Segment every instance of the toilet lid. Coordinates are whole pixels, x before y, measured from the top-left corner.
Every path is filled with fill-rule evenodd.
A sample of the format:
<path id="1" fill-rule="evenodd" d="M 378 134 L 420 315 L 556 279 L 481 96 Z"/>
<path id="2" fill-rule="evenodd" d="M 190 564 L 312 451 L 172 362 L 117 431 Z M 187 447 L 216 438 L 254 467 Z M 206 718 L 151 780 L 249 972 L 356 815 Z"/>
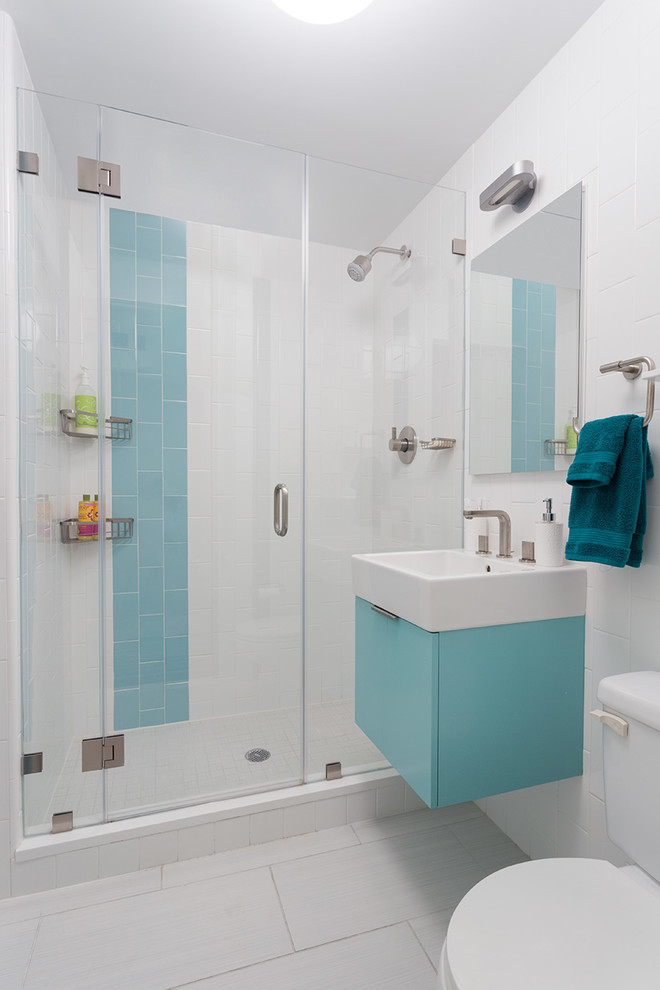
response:
<path id="1" fill-rule="evenodd" d="M 640 990 L 660 989 L 660 900 L 605 861 L 585 859 L 547 859 L 518 864 L 492 874 L 469 891 L 454 912 L 447 934 L 445 965 L 448 986 L 461 990 L 622 990 L 626 986 Z"/>

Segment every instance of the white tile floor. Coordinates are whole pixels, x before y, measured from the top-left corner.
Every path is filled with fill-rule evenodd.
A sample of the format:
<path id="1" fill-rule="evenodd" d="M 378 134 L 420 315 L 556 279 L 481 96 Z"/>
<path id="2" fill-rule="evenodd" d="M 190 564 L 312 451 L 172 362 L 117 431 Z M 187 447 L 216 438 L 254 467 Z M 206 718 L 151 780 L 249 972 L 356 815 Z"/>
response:
<path id="1" fill-rule="evenodd" d="M 232 794 L 249 793 L 301 781 L 301 718 L 300 709 L 283 709 L 129 730 L 125 731 L 125 766 L 107 771 L 105 783 L 102 774 L 81 772 L 81 739 L 73 739 L 63 759 L 61 771 L 55 780 L 44 774 L 25 779 L 25 813 L 29 834 L 51 830 L 52 814 L 73 809 L 76 824 L 91 824 L 102 820 L 103 786 L 107 786 L 108 818 L 117 818 L 204 802 Z M 354 723 L 354 701 L 347 700 L 308 706 L 306 729 L 308 780 L 323 777 L 326 763 L 341 761 L 344 775 L 389 766 L 384 757 Z M 264 763 L 248 763 L 244 753 L 253 748 L 266 748 L 272 756 Z"/>
<path id="2" fill-rule="evenodd" d="M 440 948 L 452 910 L 466 891 L 490 872 L 527 858 L 473 803 L 432 811 L 425 810 L 277 841 L 115 878 L 0 902 L 0 987 L 4 990 L 170 990 L 183 987 L 214 990 L 434 990 Z"/>

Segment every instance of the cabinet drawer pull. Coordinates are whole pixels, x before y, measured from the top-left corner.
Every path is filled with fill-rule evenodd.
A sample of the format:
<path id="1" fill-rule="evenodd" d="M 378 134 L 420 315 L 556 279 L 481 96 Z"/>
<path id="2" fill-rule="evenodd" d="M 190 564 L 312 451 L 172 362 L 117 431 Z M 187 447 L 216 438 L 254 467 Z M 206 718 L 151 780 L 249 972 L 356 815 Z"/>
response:
<path id="1" fill-rule="evenodd" d="M 377 606 L 371 604 L 371 610 L 383 615 L 388 618 L 392 620 L 397 620 L 399 617 L 395 614 L 389 611 Z"/>

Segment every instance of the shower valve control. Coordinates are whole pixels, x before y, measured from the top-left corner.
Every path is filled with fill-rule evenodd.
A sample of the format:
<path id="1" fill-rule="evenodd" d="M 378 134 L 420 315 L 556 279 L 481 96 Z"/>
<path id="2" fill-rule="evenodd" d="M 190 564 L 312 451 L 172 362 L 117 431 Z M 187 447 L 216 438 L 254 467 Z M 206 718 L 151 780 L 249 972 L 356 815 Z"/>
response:
<path id="1" fill-rule="evenodd" d="M 398 452 L 399 457 L 402 462 L 406 464 L 410 463 L 414 458 L 417 450 L 418 440 L 415 430 L 411 426 L 407 426 L 402 429 L 397 437 L 396 427 L 392 427 L 392 434 L 389 443 L 389 449 L 394 452 Z"/>

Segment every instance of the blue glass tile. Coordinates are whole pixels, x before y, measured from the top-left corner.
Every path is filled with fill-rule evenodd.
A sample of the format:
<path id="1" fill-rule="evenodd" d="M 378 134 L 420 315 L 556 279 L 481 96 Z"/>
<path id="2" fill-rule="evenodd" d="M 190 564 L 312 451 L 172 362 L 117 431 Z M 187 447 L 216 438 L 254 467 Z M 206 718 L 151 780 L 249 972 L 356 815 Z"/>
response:
<path id="1" fill-rule="evenodd" d="M 137 476 L 138 490 L 138 516 L 140 521 L 158 519 L 163 517 L 162 473 L 156 471 L 139 471 Z"/>
<path id="2" fill-rule="evenodd" d="M 511 469 L 512 473 L 518 473 L 527 471 L 526 460 L 524 459 L 516 458 L 512 458 L 511 465 Z"/>
<path id="3" fill-rule="evenodd" d="M 158 423 L 141 423 L 137 439 L 138 465 L 140 470 L 155 471 L 162 471 L 163 463 L 162 438 L 162 425 Z"/>
<path id="4" fill-rule="evenodd" d="M 529 471 L 536 471 L 540 470 L 541 445 L 538 441 L 536 442 L 527 442 L 527 453 L 526 457 L 527 469 Z"/>
<path id="5" fill-rule="evenodd" d="M 162 283 L 160 278 L 141 276 L 137 276 L 137 298 L 138 304 L 151 304 L 160 306 L 161 300 L 161 287 Z"/>
<path id="6" fill-rule="evenodd" d="M 540 405 L 530 403 L 527 407 L 526 440 L 531 441 L 540 439 Z"/>
<path id="7" fill-rule="evenodd" d="M 161 233 L 159 229 L 139 226 L 137 230 L 136 248 L 137 264 L 137 275 L 161 278 Z"/>
<path id="8" fill-rule="evenodd" d="M 555 413 L 555 394 L 553 389 L 546 387 L 541 387 L 541 421 L 547 423 L 554 423 Z M 554 436 L 554 424 L 552 430 Z M 547 437 L 550 438 L 550 433 Z"/>
<path id="9" fill-rule="evenodd" d="M 554 315 L 543 314 L 542 319 L 542 346 L 544 350 L 554 351 L 556 344 L 556 319 Z"/>
<path id="10" fill-rule="evenodd" d="M 162 225 L 162 218 L 159 216 L 142 213 L 136 213 L 136 221 L 138 226 L 147 227 L 151 227 L 160 229 Z"/>
<path id="11" fill-rule="evenodd" d="M 112 348 L 126 348 L 135 349 L 135 318 L 136 308 L 134 300 L 126 300 L 110 299 L 110 342 Z"/>
<path id="12" fill-rule="evenodd" d="M 533 366 L 540 367 L 541 361 L 541 334 L 540 330 L 536 330 L 529 328 L 527 334 L 527 359 L 528 367 Z"/>
<path id="13" fill-rule="evenodd" d="M 113 654 L 113 664 L 114 686 L 115 690 L 139 688 L 139 676 L 138 641 L 115 643 Z"/>
<path id="14" fill-rule="evenodd" d="M 187 450 L 175 448 L 163 450 L 164 496 L 182 496 L 187 495 Z"/>
<path id="15" fill-rule="evenodd" d="M 145 683 L 143 672 L 146 661 L 160 661 L 152 666 L 161 667 L 161 682 L 164 681 L 164 625 L 162 613 L 157 615 L 148 614 L 139 616 L 140 636 L 140 671 L 141 685 Z M 149 707 L 159 707 L 157 704 Z"/>
<path id="16" fill-rule="evenodd" d="M 136 688 L 135 690 L 127 690 L 115 691 L 114 696 L 114 726 L 115 730 L 123 730 L 138 727 L 140 723 L 139 718 L 139 692 Z"/>
<path id="17" fill-rule="evenodd" d="M 164 562 L 163 557 L 163 520 L 153 520 L 141 520 L 139 526 L 138 559 L 140 568 L 153 566 L 162 567 Z"/>
<path id="18" fill-rule="evenodd" d="M 165 679 L 167 683 L 187 681 L 189 676 L 188 643 L 188 636 L 170 637 L 165 636 Z"/>
<path id="19" fill-rule="evenodd" d="M 527 281 L 513 278 L 512 283 L 512 304 L 514 309 L 526 310 L 527 306 Z"/>
<path id="20" fill-rule="evenodd" d="M 518 346 L 522 347 L 526 346 L 527 328 L 527 315 L 526 310 L 516 309 L 512 309 L 512 346 Z"/>
<path id="21" fill-rule="evenodd" d="M 528 402 L 531 398 L 540 396 L 541 380 L 541 367 L 530 367 L 527 368 L 527 388 Z"/>
<path id="22" fill-rule="evenodd" d="M 166 684 L 165 689 L 165 719 L 167 723 L 182 721 L 187 721 L 189 717 L 189 690 L 187 682 L 178 684 Z"/>
<path id="23" fill-rule="evenodd" d="M 113 493 L 112 508 L 114 517 L 137 519 L 137 496 L 132 496 L 128 497 L 124 496 L 118 496 Z M 123 541 L 113 548 L 113 552 L 120 548 L 130 545 Z"/>
<path id="24" fill-rule="evenodd" d="M 137 545 L 118 543 L 113 548 L 112 562 L 113 570 L 113 589 L 115 593 L 138 592 L 138 578 Z"/>
<path id="25" fill-rule="evenodd" d="M 155 326 L 160 327 L 162 322 L 162 308 L 160 303 L 151 303 L 143 301 L 138 301 L 136 317 L 138 324 L 144 326 Z"/>
<path id="26" fill-rule="evenodd" d="M 151 375 L 137 374 L 138 419 L 140 423 L 146 422 L 155 423 L 162 422 L 163 413 L 162 398 L 162 378 L 158 375 Z"/>
<path id="27" fill-rule="evenodd" d="M 111 385 L 113 398 L 117 397 L 136 398 L 136 373 L 135 352 L 131 349 L 120 349 L 112 347 L 111 352 Z"/>
<path id="28" fill-rule="evenodd" d="M 159 709 L 163 710 L 165 697 L 164 692 L 164 683 L 162 684 L 147 685 L 140 687 L 140 700 L 141 724 L 144 725 L 143 717 L 145 712 Z M 161 724 L 160 722 L 155 724 Z"/>
<path id="29" fill-rule="evenodd" d="M 159 709 L 141 710 L 139 715 L 141 727 L 160 725 L 164 724 L 164 708 Z"/>
<path id="30" fill-rule="evenodd" d="M 163 305 L 162 310 L 163 350 L 168 352 L 187 353 L 186 307 L 180 306 Z"/>
<path id="31" fill-rule="evenodd" d="M 527 390 L 525 385 L 512 383 L 512 419 L 519 421 L 524 421 L 525 414 Z"/>
<path id="32" fill-rule="evenodd" d="M 168 304 L 184 306 L 186 302 L 186 258 L 163 256 L 163 273 L 162 300 L 164 304 Z"/>
<path id="33" fill-rule="evenodd" d="M 512 422 L 511 427 L 511 454 L 512 458 L 519 458 L 524 460 L 526 451 L 525 449 L 526 437 L 526 427 L 524 422 Z"/>
<path id="34" fill-rule="evenodd" d="M 526 348 L 514 346 L 512 349 L 512 383 L 519 384 L 525 385 L 527 381 L 527 363 Z"/>
<path id="35" fill-rule="evenodd" d="M 164 585 L 167 590 L 187 589 L 188 584 L 188 543 L 166 543 L 164 550 Z"/>
<path id="36" fill-rule="evenodd" d="M 556 287 L 553 285 L 544 284 L 542 287 L 542 313 L 554 316 L 556 312 Z"/>
<path id="37" fill-rule="evenodd" d="M 554 389 L 555 381 L 555 376 L 554 355 L 552 361 L 548 361 L 544 360 L 542 351 L 541 372 L 541 378 L 540 383 L 542 387 Z"/>
<path id="38" fill-rule="evenodd" d="M 164 448 L 187 448 L 187 403 L 167 400 L 163 402 L 163 425 L 164 429 L 163 440 Z"/>
<path id="39" fill-rule="evenodd" d="M 527 283 L 527 289 L 528 295 L 532 293 L 541 295 L 543 286 L 541 282 L 529 281 Z"/>
<path id="40" fill-rule="evenodd" d="M 163 395 L 164 399 L 185 401 L 187 397 L 187 362 L 185 354 L 173 353 L 166 352 L 163 356 Z"/>
<path id="41" fill-rule="evenodd" d="M 187 497 L 180 497 L 164 496 L 164 537 L 165 543 L 181 543 L 187 540 Z"/>
<path id="42" fill-rule="evenodd" d="M 112 479 L 113 495 L 128 496 L 137 496 L 137 448 L 126 446 L 116 446 L 112 453 Z"/>
<path id="43" fill-rule="evenodd" d="M 163 568 L 155 567 L 141 567 L 139 571 L 139 615 L 162 615 L 164 602 L 163 591 Z"/>
<path id="44" fill-rule="evenodd" d="M 183 636 L 187 636 L 188 632 L 188 594 L 187 590 L 165 590 L 165 637 Z"/>
<path id="45" fill-rule="evenodd" d="M 140 663 L 140 685 L 143 686 L 163 684 L 165 679 L 164 668 L 164 662 L 162 659 L 157 662 Z"/>
<path id="46" fill-rule="evenodd" d="M 176 256 L 185 258 L 187 253 L 186 236 L 186 221 L 163 218 L 162 225 L 162 249 L 164 255 Z"/>
<path id="47" fill-rule="evenodd" d="M 114 249 L 110 249 L 110 294 L 113 299 L 136 300 L 136 281 L 135 256 L 133 252 Z"/>
<path id="48" fill-rule="evenodd" d="M 135 250 L 135 213 L 131 211 L 120 210 L 112 207 L 109 212 L 109 244 L 111 248 L 116 248 L 128 250 Z"/>
<path id="49" fill-rule="evenodd" d="M 162 370 L 162 353 L 161 330 L 159 326 L 146 326 L 137 325 L 137 369 L 139 373 L 160 375 Z"/>
<path id="50" fill-rule="evenodd" d="M 124 593 L 113 595 L 113 629 L 115 642 L 124 642 L 138 639 L 138 593 Z"/>
<path id="51" fill-rule="evenodd" d="M 530 293 L 528 295 L 527 318 L 528 329 L 541 330 L 542 324 L 541 299 L 540 293 Z"/>

